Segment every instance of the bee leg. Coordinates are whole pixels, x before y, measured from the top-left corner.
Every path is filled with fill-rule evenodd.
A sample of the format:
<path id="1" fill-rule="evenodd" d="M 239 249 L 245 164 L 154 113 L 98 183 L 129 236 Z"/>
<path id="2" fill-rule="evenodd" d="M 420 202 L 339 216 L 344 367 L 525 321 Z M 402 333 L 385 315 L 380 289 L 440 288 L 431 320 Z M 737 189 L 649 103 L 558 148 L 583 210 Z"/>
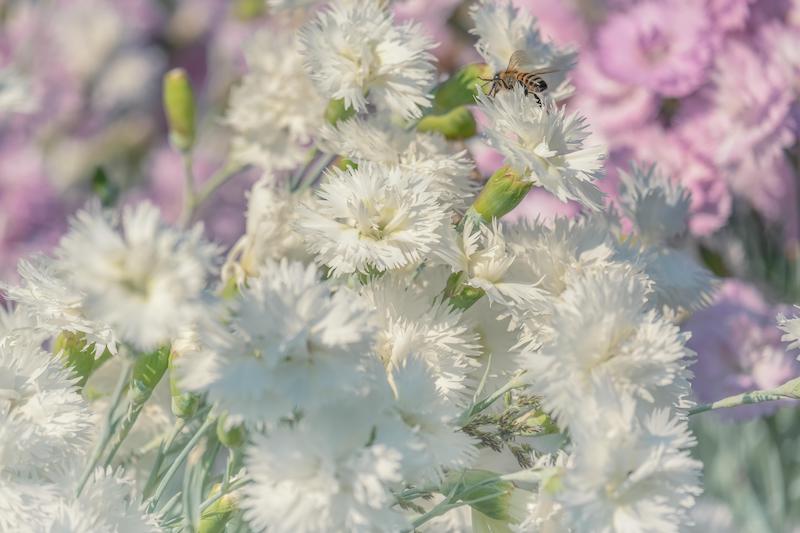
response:
<path id="1" fill-rule="evenodd" d="M 543 105 L 541 98 L 535 93 L 531 93 L 535 98 L 538 106 L 540 107 L 544 106 Z"/>
<path id="2" fill-rule="evenodd" d="M 523 86 L 524 94 L 526 96 L 530 95 L 529 94 L 529 88 L 528 90 L 527 86 Z M 537 98 L 538 100 L 538 97 Z"/>

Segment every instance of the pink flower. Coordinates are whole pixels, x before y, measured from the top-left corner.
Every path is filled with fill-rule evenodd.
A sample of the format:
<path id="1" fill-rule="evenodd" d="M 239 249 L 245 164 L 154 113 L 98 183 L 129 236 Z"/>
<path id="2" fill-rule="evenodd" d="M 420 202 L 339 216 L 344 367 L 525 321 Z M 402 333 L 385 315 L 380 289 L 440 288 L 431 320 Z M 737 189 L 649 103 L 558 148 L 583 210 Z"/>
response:
<path id="1" fill-rule="evenodd" d="M 775 315 L 783 309 L 768 304 L 756 288 L 739 280 L 730 279 L 723 283 L 711 307 L 697 312 L 687 321 L 686 328 L 693 333 L 688 345 L 698 353 L 697 361 L 693 368 L 695 373 L 694 392 L 700 402 L 706 403 L 744 392 L 775 387 L 798 375 L 800 367 L 793 357 L 785 352 L 780 340 L 782 332 L 775 326 Z M 766 415 L 778 408 L 779 404 L 766 403 L 741 407 L 721 412 L 723 416 L 740 419 Z"/>
<path id="2" fill-rule="evenodd" d="M 554 218 L 561 217 L 573 218 L 579 214 L 581 209 L 579 204 L 572 201 L 566 202 L 562 202 L 552 194 L 540 187 L 534 187 L 516 208 L 503 217 L 503 221 L 511 223 L 522 220 L 534 221 L 538 219 L 544 221 L 552 221 Z"/>
<path id="3" fill-rule="evenodd" d="M 575 2 L 554 2 L 550 0 L 512 0 L 512 4 L 518 8 L 525 9 L 531 14 L 536 17 L 543 36 L 561 46 L 572 45 L 586 45 L 589 34 L 586 24 Z"/>
<path id="4" fill-rule="evenodd" d="M 66 225 L 66 214 L 67 210 L 46 177 L 40 156 L 36 152 L 25 140 L 7 138 L 0 147 L 0 279 L 9 279 L 15 276 L 17 260 L 34 253 L 47 251 L 56 244 Z"/>
<path id="5" fill-rule="evenodd" d="M 714 38 L 710 21 L 702 3 L 695 0 L 661 0 L 639 3 L 627 11 L 611 15 L 605 24 L 599 29 L 596 40 L 600 65 L 607 74 L 621 82 L 644 87 L 664 96 L 677 97 L 686 95 L 698 88 L 707 79 L 712 59 Z"/>
<path id="6" fill-rule="evenodd" d="M 602 134 L 609 136 L 621 131 L 626 131 L 643 125 L 655 119 L 658 105 L 657 99 L 649 89 L 616 80 L 603 71 L 596 55 L 592 54 L 591 49 L 584 49 L 581 53 L 579 62 L 574 74 L 574 80 L 577 90 L 573 98 L 574 108 L 586 115 L 593 128 Z"/>

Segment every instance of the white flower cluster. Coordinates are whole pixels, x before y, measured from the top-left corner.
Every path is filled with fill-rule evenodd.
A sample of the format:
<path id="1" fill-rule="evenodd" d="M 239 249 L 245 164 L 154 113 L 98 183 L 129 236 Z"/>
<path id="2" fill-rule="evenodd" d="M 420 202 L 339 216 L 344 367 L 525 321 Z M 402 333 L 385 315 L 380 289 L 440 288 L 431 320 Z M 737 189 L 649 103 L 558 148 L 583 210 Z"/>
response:
<path id="1" fill-rule="evenodd" d="M 79 213 L 52 256 L 20 262 L 21 283 L 4 289 L 17 310 L 0 321 L 0 530 L 25 530 L 22 516 L 36 507 L 42 519 L 31 531 L 159 531 L 214 519 L 268 532 L 484 531 L 669 532 L 685 531 L 699 486 L 700 465 L 688 455 L 695 441 L 687 426 L 693 354 L 676 322 L 708 299 L 712 278 L 676 245 L 685 229 L 689 197 L 652 169 L 632 168 L 615 209 L 606 211 L 598 187 L 605 150 L 588 144 L 589 127 L 583 117 L 556 104 L 575 55 L 543 42 L 532 19 L 504 2 L 481 2 L 472 10 L 479 51 L 496 71 L 517 48 L 562 71 L 541 107 L 519 87 L 489 97 L 476 87 L 467 90 L 487 119 L 485 137 L 505 156 L 505 170 L 483 184 L 464 148 L 449 135 L 415 130 L 423 108 L 434 100 L 431 43 L 414 24 L 397 24 L 383 2 L 340 0 L 311 13 L 297 40 L 258 34 L 247 49 L 249 72 L 233 92 L 226 120 L 233 132 L 233 159 L 268 171 L 249 193 L 246 230 L 220 268 L 217 248 L 203 239 L 201 227 L 171 228 L 149 203 L 123 209 L 120 217 L 93 205 Z M 90 355 L 90 372 L 107 358 L 135 362 L 129 388 L 110 407 L 125 435 L 162 375 L 169 374 L 176 428 L 130 457 L 131 462 L 158 448 L 143 502 L 131 483 L 112 468 L 93 469 L 86 444 L 99 439 L 76 381 L 63 366 L 75 353 L 50 355 L 42 349 L 64 332 L 81 339 Z M 502 208 L 536 186 L 581 204 L 582 214 L 573 219 L 505 224 Z M 342 99 L 346 113 L 322 127 L 325 102 Z M 220 470 L 219 449 L 231 447 L 227 466 Z M 78 473 L 88 460 L 88 482 L 82 486 Z M 542 438 L 566 435 L 547 450 Z M 789 320 L 784 326 L 794 342 L 798 328 Z M 185 465 L 183 485 L 169 478 Z M 293 170 L 292 180 L 274 177 Z"/>

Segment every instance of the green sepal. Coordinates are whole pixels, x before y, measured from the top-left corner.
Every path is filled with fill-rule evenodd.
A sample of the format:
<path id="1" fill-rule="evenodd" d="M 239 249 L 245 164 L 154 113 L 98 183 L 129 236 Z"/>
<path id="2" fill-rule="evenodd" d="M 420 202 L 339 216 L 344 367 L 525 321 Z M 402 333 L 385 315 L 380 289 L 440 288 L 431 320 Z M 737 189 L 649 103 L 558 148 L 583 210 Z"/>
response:
<path id="1" fill-rule="evenodd" d="M 421 132 L 429 132 L 440 133 L 450 140 L 460 140 L 467 139 L 475 135 L 477 131 L 477 124 L 471 111 L 465 106 L 460 106 L 441 114 L 432 113 L 423 117 L 417 125 L 417 130 Z"/>
<path id="2" fill-rule="evenodd" d="M 355 109 L 351 107 L 346 107 L 344 99 L 333 99 L 329 101 L 324 113 L 325 120 L 330 124 L 335 125 L 340 121 L 345 120 L 355 115 L 356 113 Z"/>
<path id="3" fill-rule="evenodd" d="M 480 90 L 481 85 L 485 83 L 481 78 L 491 78 L 493 73 L 487 64 L 471 64 L 464 67 L 438 86 L 434 91 L 433 112 L 440 115 L 457 107 L 474 104 L 476 96 Z"/>
<path id="4" fill-rule="evenodd" d="M 532 188 L 533 183 L 525 179 L 517 172 L 507 166 L 502 166 L 489 179 L 472 205 L 472 209 L 488 222 L 495 218 L 500 218 L 518 206 Z"/>

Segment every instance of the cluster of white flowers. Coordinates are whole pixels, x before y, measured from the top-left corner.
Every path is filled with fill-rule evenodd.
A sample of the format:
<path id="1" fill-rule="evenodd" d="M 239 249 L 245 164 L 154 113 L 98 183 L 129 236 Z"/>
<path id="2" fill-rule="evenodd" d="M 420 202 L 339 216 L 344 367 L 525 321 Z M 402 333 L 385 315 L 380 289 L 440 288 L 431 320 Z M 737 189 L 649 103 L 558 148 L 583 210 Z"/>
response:
<path id="1" fill-rule="evenodd" d="M 20 262 L 20 284 L 4 288 L 17 311 L 0 317 L 0 530 L 20 530 L 32 508 L 42 517 L 30 531 L 159 531 L 216 520 L 269 532 L 479 531 L 674 532 L 685 530 L 699 486 L 700 464 L 688 456 L 695 441 L 687 426 L 693 355 L 677 319 L 706 302 L 713 279 L 678 245 L 689 210 L 688 194 L 652 169 L 632 168 L 615 208 L 606 210 L 598 187 L 605 150 L 590 144 L 587 121 L 554 102 L 569 90 L 567 73 L 576 56 L 542 41 L 533 19 L 504 2 L 480 2 L 472 11 L 480 54 L 497 71 L 518 48 L 558 72 L 541 107 L 519 87 L 488 97 L 477 84 L 467 91 L 486 118 L 485 137 L 505 158 L 504 170 L 483 185 L 467 154 L 453 136 L 415 130 L 423 110 L 435 97 L 431 43 L 414 24 L 396 24 L 383 1 L 339 1 L 308 13 L 297 40 L 270 32 L 257 35 L 246 50 L 249 72 L 232 94 L 226 120 L 232 131 L 232 158 L 267 171 L 249 192 L 246 231 L 220 266 L 217 248 L 203 239 L 201 227 L 171 228 L 149 204 L 124 209 L 120 217 L 93 205 L 79 213 L 52 256 Z M 126 393 L 107 399 L 109 427 L 125 436 L 161 377 L 168 373 L 177 425 L 129 460 L 159 448 L 141 500 L 133 485 L 111 467 L 95 469 L 86 445 L 94 441 L 110 466 L 119 442 L 95 429 L 77 382 L 110 357 L 132 372 Z M 518 202 L 531 187 L 542 187 L 560 199 L 580 202 L 582 214 L 573 219 L 506 224 L 501 218 L 513 196 Z M 341 99 L 345 112 L 323 124 L 326 102 Z M 83 344 L 59 352 L 52 338 L 66 333 Z M 222 443 L 232 450 L 226 468 L 216 459 Z M 790 340 L 797 342 L 796 319 L 783 323 Z M 172 479 L 186 460 L 183 485 Z M 75 362 L 89 352 L 89 370 Z"/>

